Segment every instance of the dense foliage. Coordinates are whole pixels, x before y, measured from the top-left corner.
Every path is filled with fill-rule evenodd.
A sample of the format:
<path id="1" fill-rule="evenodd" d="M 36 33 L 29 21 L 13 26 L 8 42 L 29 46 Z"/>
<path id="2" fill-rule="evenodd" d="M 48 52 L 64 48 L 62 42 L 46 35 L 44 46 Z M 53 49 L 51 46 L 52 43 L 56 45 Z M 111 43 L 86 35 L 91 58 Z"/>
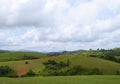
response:
<path id="1" fill-rule="evenodd" d="M 24 75 L 22 76 L 24 77 L 31 77 L 36 75 L 31 69 Z"/>
<path id="2" fill-rule="evenodd" d="M 10 67 L 6 66 L 0 66 L 0 77 L 17 77 L 17 75 Z"/>
<path id="3" fill-rule="evenodd" d="M 35 56 L 30 56 L 24 55 L 22 59 L 25 60 L 35 59 L 39 59 L 39 57 Z"/>
<path id="4" fill-rule="evenodd" d="M 70 62 L 68 59 L 67 62 L 62 62 L 64 61 L 57 62 L 53 60 L 47 60 L 49 61 L 44 63 L 45 66 L 45 70 L 44 68 L 42 75 L 47 76 L 60 76 L 75 75 L 98 75 L 103 74 L 99 71 L 100 70 L 96 68 L 92 69 L 86 69 L 79 65 L 77 65 L 70 67 Z"/>

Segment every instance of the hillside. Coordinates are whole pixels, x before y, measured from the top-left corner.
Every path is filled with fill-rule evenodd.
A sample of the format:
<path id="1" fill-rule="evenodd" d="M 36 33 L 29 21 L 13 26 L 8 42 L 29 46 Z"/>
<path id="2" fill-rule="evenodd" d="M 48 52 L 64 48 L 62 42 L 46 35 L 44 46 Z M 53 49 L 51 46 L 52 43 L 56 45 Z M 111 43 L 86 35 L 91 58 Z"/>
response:
<path id="1" fill-rule="evenodd" d="M 6 52 L 8 53 L 4 53 L 0 54 L 0 61 L 10 61 L 23 60 L 34 59 L 38 59 L 42 57 L 44 57 L 47 55 L 43 54 L 34 52 Z"/>
<path id="2" fill-rule="evenodd" d="M 8 66 L 14 70 L 19 76 L 21 76 L 28 72 L 29 70 L 33 70 L 35 73 L 40 75 L 43 71 L 45 68 L 45 67 L 44 63 L 48 61 L 49 60 L 54 60 L 58 62 L 65 63 L 69 60 L 70 64 L 68 67 L 62 69 L 63 71 L 69 68 L 80 65 L 82 67 L 86 69 L 92 69 L 96 68 L 99 69 L 102 74 L 107 75 L 114 75 L 118 73 L 120 73 L 120 67 L 119 58 L 120 54 L 119 49 L 106 50 L 100 49 L 102 50 L 98 49 L 100 50 L 86 50 L 70 51 L 66 51 L 58 53 L 54 52 L 52 53 L 44 54 L 33 52 L 8 52 L 0 54 L 0 66 Z M 55 55 L 56 56 L 51 56 L 53 55 Z M 48 56 L 49 54 L 50 56 Z"/>
<path id="3" fill-rule="evenodd" d="M 53 57 L 48 57 L 34 60 L 25 60 L 17 61 L 1 62 L 0 63 L 1 66 L 5 65 L 9 66 L 14 70 L 20 75 L 23 75 L 24 74 L 31 69 L 35 72 L 37 73 L 41 73 L 44 68 L 44 67 L 43 63 L 48 60 L 64 61 L 65 62 L 68 60 L 70 60 L 71 65 L 69 66 L 71 67 L 75 65 L 81 65 L 83 67 L 91 69 L 92 68 L 97 68 L 101 71 L 102 71 L 103 74 L 110 74 L 108 75 L 116 74 L 116 71 L 120 71 L 120 64 L 118 63 L 117 63 L 110 61 L 98 58 L 95 58 L 87 56 L 61 56 L 55 57 L 57 56 L 51 56 Z M 29 63 L 27 64 L 25 64 L 26 61 Z"/>
<path id="4" fill-rule="evenodd" d="M 71 63 L 71 66 L 77 65 L 81 65 L 82 67 L 89 68 L 98 68 L 101 72 L 102 70 L 103 74 L 116 74 L 116 71 L 120 71 L 120 63 L 118 63 L 111 61 L 98 58 L 96 58 L 88 56 L 68 56 L 66 57 L 65 57 L 61 59 L 56 59 L 59 61 L 64 60 L 64 61 L 69 59 Z"/>

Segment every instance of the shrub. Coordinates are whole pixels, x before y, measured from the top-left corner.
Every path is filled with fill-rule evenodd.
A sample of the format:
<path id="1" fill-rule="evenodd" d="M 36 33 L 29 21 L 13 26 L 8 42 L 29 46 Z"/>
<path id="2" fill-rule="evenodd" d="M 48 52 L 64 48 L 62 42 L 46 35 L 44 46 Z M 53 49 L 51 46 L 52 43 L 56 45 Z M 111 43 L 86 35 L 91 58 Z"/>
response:
<path id="1" fill-rule="evenodd" d="M 24 77 L 29 77 L 37 75 L 30 69 L 25 75 L 22 76 Z"/>
<path id="2" fill-rule="evenodd" d="M 27 55 L 23 56 L 23 58 L 21 59 L 26 60 L 35 59 L 39 59 L 39 57 L 33 56 L 25 56 Z"/>
<path id="3" fill-rule="evenodd" d="M 27 62 L 26 60 L 25 64 L 29 64 L 28 60 Z"/>
<path id="4" fill-rule="evenodd" d="M 19 77 L 17 75 L 10 67 L 6 66 L 0 66 L 0 77 Z"/>
<path id="5" fill-rule="evenodd" d="M 98 68 L 94 68 L 88 71 L 88 75 L 102 75 L 102 71 L 101 73 L 100 70 Z"/>
<path id="6" fill-rule="evenodd" d="M 70 61 L 64 62 L 63 61 L 57 62 L 53 60 L 48 60 L 47 62 L 43 63 L 45 65 L 45 69 L 43 71 L 42 75 L 46 76 L 50 76 L 55 75 L 55 76 L 63 74 L 59 71 L 62 69 L 68 66 L 69 66 Z"/>
<path id="7" fill-rule="evenodd" d="M 116 74 L 116 75 L 120 75 L 120 73 L 117 69 Z"/>

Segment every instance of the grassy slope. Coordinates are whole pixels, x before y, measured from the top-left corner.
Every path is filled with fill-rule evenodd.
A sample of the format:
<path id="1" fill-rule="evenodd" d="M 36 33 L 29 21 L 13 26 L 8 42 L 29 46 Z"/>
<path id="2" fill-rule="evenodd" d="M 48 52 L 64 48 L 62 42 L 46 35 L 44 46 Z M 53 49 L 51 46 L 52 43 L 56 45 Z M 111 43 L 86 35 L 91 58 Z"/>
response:
<path id="1" fill-rule="evenodd" d="M 47 55 L 33 52 L 8 52 L 10 53 L 6 53 L 0 54 L 0 66 L 5 66 L 6 65 L 11 67 L 14 71 L 18 73 L 18 75 L 23 74 L 24 74 L 31 69 L 36 72 L 37 72 L 43 69 L 44 66 L 43 66 L 41 62 L 43 60 L 41 58 L 47 57 L 45 56 Z M 34 56 L 39 58 L 41 59 L 31 60 L 25 60 L 21 59 L 25 56 Z M 28 61 L 28 64 L 25 64 L 26 61 Z"/>
<path id="2" fill-rule="evenodd" d="M 47 55 L 43 54 L 32 52 L 10 52 L 6 53 L 0 54 L 0 61 L 9 61 L 16 60 L 20 60 L 25 56 L 33 56 L 41 58 L 42 57 L 46 56 Z"/>
<path id="3" fill-rule="evenodd" d="M 69 59 L 72 65 L 81 65 L 82 67 L 91 68 L 99 68 L 103 73 L 104 74 L 116 74 L 117 69 L 119 72 L 120 70 L 120 64 L 118 63 L 113 62 L 111 61 L 105 60 L 98 58 L 91 57 L 87 56 L 68 56 L 63 59 L 59 59 L 59 61 L 62 60 L 68 60 Z"/>
<path id="4" fill-rule="evenodd" d="M 16 61 L 2 62 L 0 62 L 0 65 L 7 65 L 11 67 L 12 68 L 17 72 L 21 70 L 25 70 L 23 69 L 27 70 L 31 69 L 36 72 L 41 71 L 43 70 L 44 66 L 45 65 L 41 64 L 49 59 L 54 59 L 58 61 L 65 61 L 69 59 L 71 63 L 71 66 L 78 65 L 80 65 L 86 68 L 98 68 L 105 74 L 116 74 L 117 69 L 118 70 L 120 71 L 120 64 L 118 63 L 117 63 L 110 61 L 105 60 L 97 58 L 90 57 L 86 56 L 67 56 L 63 58 L 55 58 L 53 57 L 43 58 L 35 60 L 27 60 L 29 63 L 30 64 L 25 64 L 26 60 Z"/>
<path id="5" fill-rule="evenodd" d="M 24 69 L 22 70 L 26 69 L 25 70 L 27 69 L 27 71 L 31 69 L 36 72 L 40 71 L 44 68 L 43 64 L 42 64 L 44 60 L 42 59 L 39 59 L 35 60 L 30 60 L 16 61 L 2 62 L 0 62 L 0 66 L 5 65 L 3 66 L 7 65 L 11 67 L 11 68 L 17 72 L 19 72 L 17 71 Z M 28 64 L 25 64 L 26 61 L 28 61 Z"/>
<path id="6" fill-rule="evenodd" d="M 26 78 L 28 77 L 24 78 L 0 78 L 0 84 L 120 84 L 120 76 L 66 76 L 62 77 L 62 76 L 60 77 L 30 77 Z"/>

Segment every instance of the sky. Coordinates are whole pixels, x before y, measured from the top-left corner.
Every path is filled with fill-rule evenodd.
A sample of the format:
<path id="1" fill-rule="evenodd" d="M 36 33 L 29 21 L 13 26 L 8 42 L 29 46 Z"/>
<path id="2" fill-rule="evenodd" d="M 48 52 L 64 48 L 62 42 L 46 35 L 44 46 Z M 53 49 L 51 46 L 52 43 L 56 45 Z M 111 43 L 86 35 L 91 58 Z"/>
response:
<path id="1" fill-rule="evenodd" d="M 93 49 L 101 48 L 108 49 L 118 47 L 120 47 L 120 0 L 0 0 L 0 49 L 5 50 L 22 50 L 46 52 L 49 51 L 60 51 L 67 50 L 72 51 L 70 50 L 88 49 L 92 48 Z"/>

